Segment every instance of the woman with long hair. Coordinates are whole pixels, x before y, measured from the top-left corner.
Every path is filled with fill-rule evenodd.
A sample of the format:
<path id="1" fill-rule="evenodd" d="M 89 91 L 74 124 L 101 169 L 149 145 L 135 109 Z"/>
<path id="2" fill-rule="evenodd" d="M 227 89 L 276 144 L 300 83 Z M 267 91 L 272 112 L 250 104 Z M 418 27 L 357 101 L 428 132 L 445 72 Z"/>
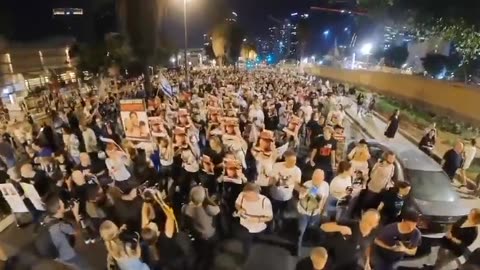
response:
<path id="1" fill-rule="evenodd" d="M 368 176 L 369 169 L 369 165 L 368 161 L 370 160 L 371 156 L 369 152 L 368 146 L 367 142 L 363 139 L 361 139 L 357 145 L 351 150 L 347 157 L 348 157 L 353 168 L 354 173 L 355 172 L 360 171 L 364 177 Z"/>
<path id="2" fill-rule="evenodd" d="M 161 185 L 162 189 L 168 190 L 169 182 L 172 181 L 173 183 L 173 176 L 172 172 L 174 160 L 174 155 L 173 144 L 170 137 L 167 134 L 167 136 L 159 138 L 159 142 L 158 147 L 159 145 L 160 163 L 160 167 Z"/>
<path id="3" fill-rule="evenodd" d="M 133 236 L 124 234 L 122 235 L 124 231 L 112 222 L 108 220 L 102 223 L 100 227 L 100 235 L 104 242 L 108 254 L 107 259 L 107 265 L 108 269 L 131 270 L 148 270 L 151 268 L 141 261 L 141 250 L 139 240 L 140 236 L 138 234 Z"/>

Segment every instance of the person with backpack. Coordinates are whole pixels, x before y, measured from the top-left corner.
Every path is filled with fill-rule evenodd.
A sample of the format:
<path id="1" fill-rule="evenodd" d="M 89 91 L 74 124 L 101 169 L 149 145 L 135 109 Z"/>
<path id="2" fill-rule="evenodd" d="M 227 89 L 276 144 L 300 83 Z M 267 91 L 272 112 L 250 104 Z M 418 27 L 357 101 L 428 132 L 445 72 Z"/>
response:
<path id="1" fill-rule="evenodd" d="M 74 226 L 64 219 L 67 212 L 71 210 L 76 222 L 80 222 L 81 218 L 79 214 L 79 202 L 73 202 L 71 208 L 67 206 L 60 198 L 58 195 L 50 195 L 46 200 L 45 207 L 48 214 L 45 219 L 34 242 L 35 248 L 40 257 L 57 261 L 76 270 L 87 270 L 92 269 L 88 264 L 74 249 L 75 243 L 75 235 L 76 235 Z"/>
<path id="2" fill-rule="evenodd" d="M 235 206 L 237 211 L 234 215 L 239 217 L 239 224 L 236 235 L 242 242 L 243 246 L 244 256 L 248 257 L 248 253 L 253 243 L 253 240 L 267 228 L 267 222 L 271 221 L 273 217 L 273 213 L 271 201 L 265 196 L 260 194 L 261 190 L 259 185 L 252 183 L 247 183 L 235 202 Z"/>
<path id="3" fill-rule="evenodd" d="M 182 212 L 187 228 L 194 237 L 194 244 L 196 249 L 197 257 L 197 269 L 209 269 L 210 263 L 210 259 L 212 256 L 216 241 L 217 241 L 215 221 L 216 216 L 220 213 L 220 207 L 208 197 L 206 189 L 201 186 L 194 186 L 190 192 L 190 202 L 182 207 Z"/>

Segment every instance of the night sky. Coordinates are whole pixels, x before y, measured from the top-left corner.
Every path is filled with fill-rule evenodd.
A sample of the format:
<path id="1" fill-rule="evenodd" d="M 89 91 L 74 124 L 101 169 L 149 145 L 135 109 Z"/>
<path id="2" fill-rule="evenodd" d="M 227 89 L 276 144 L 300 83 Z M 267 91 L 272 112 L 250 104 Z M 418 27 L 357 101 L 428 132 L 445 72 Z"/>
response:
<path id="1" fill-rule="evenodd" d="M 274 25 L 272 21 L 268 19 L 269 14 L 278 19 L 284 18 L 293 12 L 304 10 L 305 12 L 311 4 L 320 1 L 304 0 L 220 0 L 225 1 L 228 9 L 237 13 L 239 22 L 246 31 L 249 36 L 255 36 L 264 33 L 270 25 Z M 190 47 L 198 47 L 203 45 L 203 34 L 209 32 L 213 24 L 209 15 L 216 7 L 216 3 L 211 0 L 190 0 L 189 5 L 189 43 Z M 168 21 L 169 29 L 169 35 L 178 46 L 183 46 L 183 10 L 181 6 L 176 3 L 170 9 Z"/>
<path id="2" fill-rule="evenodd" d="M 309 7 L 313 5 L 325 5 L 328 0 L 188 0 L 188 17 L 189 47 L 199 47 L 203 46 L 203 34 L 207 33 L 211 30 L 214 23 L 212 17 L 222 4 L 224 12 L 229 13 L 234 10 L 238 15 L 238 21 L 246 31 L 249 37 L 255 37 L 266 32 L 269 26 L 274 25 L 274 22 L 268 18 L 270 15 L 278 19 L 283 19 L 293 12 L 307 12 Z M 72 1 L 64 0 L 48 0 L 47 4 L 43 1 L 33 0 L 0 0 L 0 15 L 3 19 L 7 15 L 14 19 L 14 26 L 17 38 L 28 40 L 34 40 L 44 38 L 48 33 L 48 26 L 51 22 L 52 15 L 51 10 L 54 2 L 60 2 L 66 5 L 71 4 L 72 7 L 76 7 L 75 3 L 83 2 L 79 0 Z M 172 0 L 168 9 L 167 21 L 165 29 L 170 40 L 176 46 L 183 47 L 183 0 Z M 0 31 L 3 30 L 0 24 Z"/>

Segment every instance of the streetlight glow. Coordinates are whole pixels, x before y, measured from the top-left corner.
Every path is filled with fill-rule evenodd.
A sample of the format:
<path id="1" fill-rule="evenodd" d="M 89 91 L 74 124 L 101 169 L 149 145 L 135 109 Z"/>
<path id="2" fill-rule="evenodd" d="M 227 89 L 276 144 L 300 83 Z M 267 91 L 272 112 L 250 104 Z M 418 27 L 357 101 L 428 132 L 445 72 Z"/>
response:
<path id="1" fill-rule="evenodd" d="M 175 63 L 176 60 L 175 57 L 171 57 L 170 59 L 171 63 Z"/>
<path id="2" fill-rule="evenodd" d="M 329 30 L 326 30 L 322 33 L 326 36 L 329 35 Z"/>
<path id="3" fill-rule="evenodd" d="M 360 51 L 363 55 L 367 55 L 371 54 L 371 52 L 373 48 L 373 47 L 372 43 L 368 43 L 364 44 L 361 48 Z"/>

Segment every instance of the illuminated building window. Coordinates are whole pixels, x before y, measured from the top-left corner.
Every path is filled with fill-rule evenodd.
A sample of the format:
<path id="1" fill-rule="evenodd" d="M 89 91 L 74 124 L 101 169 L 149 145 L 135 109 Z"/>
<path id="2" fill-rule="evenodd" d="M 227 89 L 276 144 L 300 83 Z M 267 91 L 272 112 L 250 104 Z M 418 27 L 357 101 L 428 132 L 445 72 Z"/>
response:
<path id="1" fill-rule="evenodd" d="M 53 11 L 53 15 L 56 16 L 60 16 L 77 15 L 83 15 L 83 9 L 79 8 L 54 8 Z"/>

